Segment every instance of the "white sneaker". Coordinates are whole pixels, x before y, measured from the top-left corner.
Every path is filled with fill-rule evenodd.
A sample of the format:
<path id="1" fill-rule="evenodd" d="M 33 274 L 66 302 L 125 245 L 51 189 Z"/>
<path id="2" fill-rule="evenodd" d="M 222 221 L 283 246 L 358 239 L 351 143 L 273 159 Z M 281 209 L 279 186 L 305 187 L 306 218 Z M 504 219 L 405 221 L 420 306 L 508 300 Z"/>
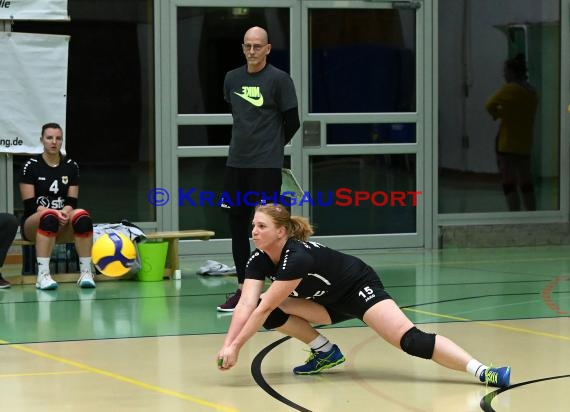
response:
<path id="1" fill-rule="evenodd" d="M 42 274 L 38 274 L 38 276 L 36 284 L 36 288 L 42 290 L 54 290 L 58 288 L 58 286 L 57 282 L 52 279 L 49 273 L 44 273 Z"/>
<path id="2" fill-rule="evenodd" d="M 96 286 L 93 275 L 91 272 L 84 272 L 82 273 L 81 273 L 79 278 L 77 282 L 80 288 L 95 288 Z"/>

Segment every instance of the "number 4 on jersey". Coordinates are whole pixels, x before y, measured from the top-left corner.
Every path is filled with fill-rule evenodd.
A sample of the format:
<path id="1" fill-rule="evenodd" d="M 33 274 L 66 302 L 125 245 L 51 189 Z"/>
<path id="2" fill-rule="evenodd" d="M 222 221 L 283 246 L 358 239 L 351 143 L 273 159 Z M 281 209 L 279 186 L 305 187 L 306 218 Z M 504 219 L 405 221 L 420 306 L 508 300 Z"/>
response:
<path id="1" fill-rule="evenodd" d="M 56 178 L 52 183 L 49 188 L 49 191 L 55 193 L 53 194 L 57 194 L 59 192 L 58 181 Z"/>

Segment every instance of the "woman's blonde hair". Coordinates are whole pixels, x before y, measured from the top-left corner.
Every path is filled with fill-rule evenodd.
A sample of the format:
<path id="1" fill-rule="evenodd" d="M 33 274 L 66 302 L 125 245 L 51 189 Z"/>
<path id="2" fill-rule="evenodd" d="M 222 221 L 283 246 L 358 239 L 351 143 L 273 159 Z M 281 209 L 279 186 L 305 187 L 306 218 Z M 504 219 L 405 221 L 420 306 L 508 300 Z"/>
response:
<path id="1" fill-rule="evenodd" d="M 269 216 L 277 227 L 283 227 L 285 228 L 289 238 L 293 238 L 298 240 L 305 241 L 314 233 L 313 227 L 306 218 L 299 216 L 291 216 L 288 210 L 284 206 L 277 204 L 266 204 L 264 205 L 258 205 L 255 210 Z"/>

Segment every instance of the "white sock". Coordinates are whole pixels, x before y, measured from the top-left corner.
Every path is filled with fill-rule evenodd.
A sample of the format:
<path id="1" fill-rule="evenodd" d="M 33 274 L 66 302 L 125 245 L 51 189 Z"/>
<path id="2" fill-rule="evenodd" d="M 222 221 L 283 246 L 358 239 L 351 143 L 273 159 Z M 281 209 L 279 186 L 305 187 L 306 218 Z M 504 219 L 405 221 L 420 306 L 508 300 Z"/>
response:
<path id="1" fill-rule="evenodd" d="M 478 361 L 475 359 L 471 359 L 468 363 L 466 367 L 466 371 L 472 374 L 477 378 L 479 378 L 482 372 L 484 372 L 487 368 L 487 366 L 482 364 Z"/>
<path id="2" fill-rule="evenodd" d="M 327 352 L 331 350 L 333 346 L 327 338 L 320 334 L 319 335 L 319 336 L 309 343 L 309 345 L 314 351 L 323 352 Z"/>
<path id="3" fill-rule="evenodd" d="M 38 276 L 42 274 L 50 274 L 50 258 L 48 257 L 37 257 L 36 260 L 37 260 L 38 270 Z"/>
<path id="4" fill-rule="evenodd" d="M 92 261 L 91 257 L 79 257 L 80 274 L 81 273 L 91 273 L 91 261 Z"/>

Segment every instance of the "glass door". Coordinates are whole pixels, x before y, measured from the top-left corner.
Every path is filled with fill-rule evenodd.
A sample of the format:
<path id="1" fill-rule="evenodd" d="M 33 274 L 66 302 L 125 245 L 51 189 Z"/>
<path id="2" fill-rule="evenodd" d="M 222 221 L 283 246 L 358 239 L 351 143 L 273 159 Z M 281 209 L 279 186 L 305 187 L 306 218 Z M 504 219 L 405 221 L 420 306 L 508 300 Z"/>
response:
<path id="1" fill-rule="evenodd" d="M 309 188 L 310 195 L 298 201 L 315 226 L 317 236 L 327 236 L 327 244 L 343 248 L 402 247 L 423 246 L 423 155 L 422 80 L 417 72 L 422 45 L 418 40 L 419 3 L 409 2 L 385 3 L 362 1 L 340 2 L 334 1 L 302 1 L 302 90 L 303 108 L 302 135 L 299 139 L 303 188 Z"/>
<path id="2" fill-rule="evenodd" d="M 299 70 L 292 67 L 291 50 L 299 45 L 292 45 L 292 17 L 298 14 L 299 0 L 244 0 L 239 2 L 224 0 L 203 0 L 171 1 L 169 8 L 164 9 L 162 21 L 174 20 L 174 24 L 165 27 L 175 27 L 167 35 L 169 40 L 164 48 L 175 52 L 165 56 L 172 68 L 162 71 L 171 74 L 163 80 L 163 94 L 166 104 L 160 109 L 165 112 L 163 137 L 171 139 L 163 146 L 165 150 L 163 161 L 165 174 L 163 180 L 171 197 L 170 202 L 161 208 L 165 222 L 182 229 L 207 228 L 216 232 L 216 241 L 198 243 L 195 247 L 216 248 L 211 252 L 228 252 L 230 236 L 226 213 L 216 204 L 223 190 L 225 165 L 231 136 L 232 119 L 229 106 L 223 99 L 223 83 L 225 75 L 228 71 L 244 65 L 246 61 L 242 50 L 243 36 L 249 27 L 260 26 L 268 31 L 272 47 L 268 62 L 291 75 L 298 89 L 300 84 Z M 287 146 L 285 166 L 291 167 L 291 148 Z"/>
<path id="3" fill-rule="evenodd" d="M 290 73 L 296 87 L 302 126 L 286 150 L 285 166 L 292 169 L 305 191 L 292 212 L 310 217 L 316 228 L 317 238 L 326 237 L 328 245 L 345 248 L 414 247 L 423 245 L 423 215 L 426 202 L 423 197 L 423 151 L 422 82 L 416 70 L 423 46 L 418 43 L 418 9 L 415 2 L 400 2 L 276 0 L 173 0 L 161 4 L 159 12 L 161 36 L 160 45 L 160 138 L 157 150 L 162 160 L 157 186 L 166 190 L 171 197 L 157 211 L 160 227 L 185 229 L 204 228 L 216 231 L 216 241 L 192 245 L 193 252 L 226 252 L 230 250 L 227 219 L 223 211 L 197 197 L 200 192 L 221 192 L 232 121 L 230 111 L 221 94 L 225 72 L 245 63 L 241 48 L 244 31 L 257 25 L 267 29 L 273 47 L 268 62 Z"/>

